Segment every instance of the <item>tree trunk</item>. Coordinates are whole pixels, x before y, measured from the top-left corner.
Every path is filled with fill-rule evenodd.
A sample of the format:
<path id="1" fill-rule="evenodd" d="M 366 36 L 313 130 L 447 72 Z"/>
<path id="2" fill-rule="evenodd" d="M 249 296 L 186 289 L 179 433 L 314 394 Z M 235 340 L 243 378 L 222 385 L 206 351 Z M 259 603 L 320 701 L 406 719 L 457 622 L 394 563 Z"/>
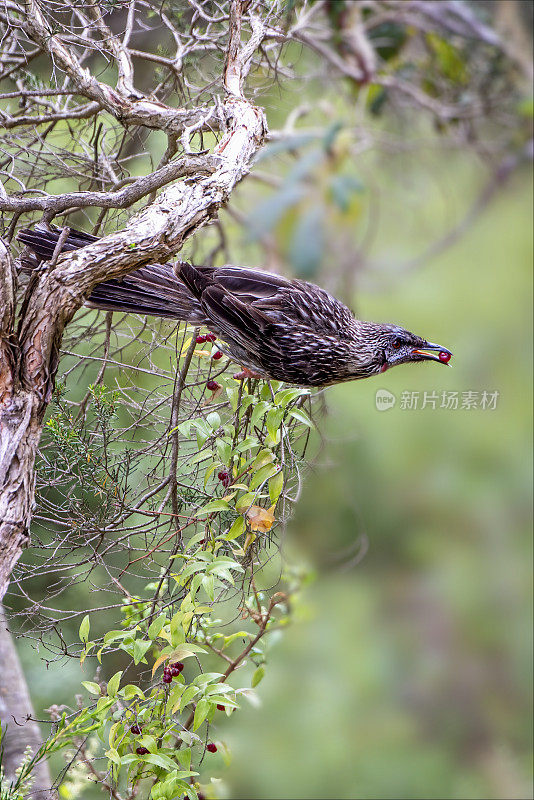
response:
<path id="1" fill-rule="evenodd" d="M 4 769 L 5 780 L 9 783 L 14 779 L 16 770 L 21 764 L 26 748 L 30 747 L 33 754 L 41 747 L 42 739 L 38 724 L 34 720 L 34 714 L 25 679 L 7 624 L 3 609 L 0 605 L 0 720 L 4 734 L 2 738 L 3 744 L 3 755 L 2 762 Z M 56 792 L 51 789 L 51 778 L 46 761 L 42 761 L 32 769 L 33 785 L 29 796 L 41 800 L 51 800 L 56 797 Z"/>
<path id="2" fill-rule="evenodd" d="M 23 549 L 29 543 L 29 527 L 33 508 L 35 479 L 34 464 L 41 431 L 41 422 L 35 399 L 30 392 L 19 390 L 11 395 L 9 403 L 0 408 L 0 599 L 4 598 L 9 582 L 11 573 Z"/>

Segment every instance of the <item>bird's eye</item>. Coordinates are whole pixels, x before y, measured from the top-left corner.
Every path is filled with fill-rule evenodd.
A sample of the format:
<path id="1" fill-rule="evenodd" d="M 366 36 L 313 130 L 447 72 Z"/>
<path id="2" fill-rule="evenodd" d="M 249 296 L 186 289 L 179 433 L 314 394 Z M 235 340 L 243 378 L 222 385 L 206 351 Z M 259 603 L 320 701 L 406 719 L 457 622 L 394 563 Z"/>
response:
<path id="1" fill-rule="evenodd" d="M 395 338 L 392 343 L 392 347 L 395 349 L 399 349 L 402 345 L 403 343 L 401 339 L 399 338 Z"/>

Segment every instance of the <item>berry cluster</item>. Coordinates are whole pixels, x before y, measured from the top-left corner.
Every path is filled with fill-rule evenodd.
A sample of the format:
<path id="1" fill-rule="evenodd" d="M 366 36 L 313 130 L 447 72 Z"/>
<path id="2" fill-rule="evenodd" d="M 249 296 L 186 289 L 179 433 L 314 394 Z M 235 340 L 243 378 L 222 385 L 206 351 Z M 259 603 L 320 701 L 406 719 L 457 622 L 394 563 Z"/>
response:
<path id="1" fill-rule="evenodd" d="M 224 470 L 219 472 L 217 477 L 222 483 L 224 487 L 225 488 L 226 488 L 230 485 L 231 481 L 231 477 L 228 471 Z"/>
<path id="2" fill-rule="evenodd" d="M 207 342 L 212 342 L 216 341 L 217 337 L 216 335 L 212 333 L 207 333 L 209 334 L 201 335 L 197 336 L 195 340 L 197 344 L 199 344 Z"/>
<path id="3" fill-rule="evenodd" d="M 163 671 L 163 682 L 167 684 L 171 683 L 173 677 L 177 677 L 181 673 L 184 668 L 184 664 L 181 662 L 175 662 L 165 667 Z"/>

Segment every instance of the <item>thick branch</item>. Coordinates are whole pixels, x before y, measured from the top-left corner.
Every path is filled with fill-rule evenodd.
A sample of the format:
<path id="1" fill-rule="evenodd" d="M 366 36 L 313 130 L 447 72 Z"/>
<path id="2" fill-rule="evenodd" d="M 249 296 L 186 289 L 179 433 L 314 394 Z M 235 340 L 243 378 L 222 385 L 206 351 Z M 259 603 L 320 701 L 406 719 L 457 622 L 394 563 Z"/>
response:
<path id="1" fill-rule="evenodd" d="M 47 195 L 34 198 L 6 197 L 0 199 L 0 210 L 14 212 L 24 212 L 35 210 L 57 214 L 70 208 L 96 206 L 102 208 L 126 208 L 145 196 L 180 177 L 214 173 L 218 159 L 208 156 L 195 156 L 181 158 L 162 167 L 149 175 L 140 177 L 128 186 L 118 190 L 107 192 L 73 192 L 60 195 Z"/>

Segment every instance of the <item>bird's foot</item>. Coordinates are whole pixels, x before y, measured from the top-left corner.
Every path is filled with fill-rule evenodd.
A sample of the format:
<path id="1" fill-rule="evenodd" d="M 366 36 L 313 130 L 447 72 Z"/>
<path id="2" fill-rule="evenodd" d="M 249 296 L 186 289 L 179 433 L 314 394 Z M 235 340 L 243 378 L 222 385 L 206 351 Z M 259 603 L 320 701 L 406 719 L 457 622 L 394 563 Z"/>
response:
<path id="1" fill-rule="evenodd" d="M 239 380 L 243 380 L 248 378 L 253 379 L 261 379 L 261 375 L 245 367 L 239 372 L 233 375 L 234 379 Z"/>

